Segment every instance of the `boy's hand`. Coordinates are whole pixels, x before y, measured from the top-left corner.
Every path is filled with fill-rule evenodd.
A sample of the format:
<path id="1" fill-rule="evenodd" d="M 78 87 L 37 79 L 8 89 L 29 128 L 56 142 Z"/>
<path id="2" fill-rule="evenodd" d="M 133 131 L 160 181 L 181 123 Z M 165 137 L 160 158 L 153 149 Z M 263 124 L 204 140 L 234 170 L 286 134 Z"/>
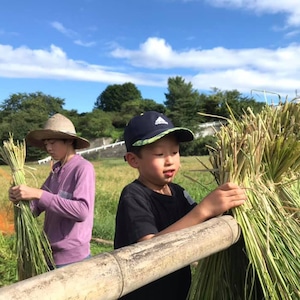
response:
<path id="1" fill-rule="evenodd" d="M 243 189 L 238 186 L 239 185 L 229 182 L 220 186 L 204 198 L 197 206 L 198 211 L 201 216 L 201 220 L 203 217 L 205 220 L 222 214 L 226 211 L 232 208 L 242 205 L 246 199 L 246 195 Z"/>
<path id="2" fill-rule="evenodd" d="M 35 188 L 29 187 L 25 185 L 17 185 L 19 186 L 14 186 L 9 189 L 9 199 L 14 202 L 17 201 L 24 200 L 28 200 L 38 199 L 40 198 L 42 194 L 42 190 Z"/>

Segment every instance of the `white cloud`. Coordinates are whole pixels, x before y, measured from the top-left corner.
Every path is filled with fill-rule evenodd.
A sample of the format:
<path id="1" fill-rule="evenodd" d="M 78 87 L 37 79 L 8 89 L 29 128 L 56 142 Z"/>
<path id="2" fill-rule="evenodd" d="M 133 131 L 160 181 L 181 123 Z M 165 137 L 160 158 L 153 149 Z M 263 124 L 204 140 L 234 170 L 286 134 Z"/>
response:
<path id="1" fill-rule="evenodd" d="M 298 35 L 300 35 L 300 30 L 294 30 L 292 31 L 291 31 L 285 34 L 285 37 L 288 38 L 293 38 Z"/>
<path id="2" fill-rule="evenodd" d="M 222 89 L 237 89 L 242 92 L 250 92 L 251 89 L 259 89 L 273 91 L 275 90 L 294 96 L 295 89 L 300 87 L 300 61 L 298 58 L 300 55 L 300 44 L 293 44 L 287 47 L 272 49 L 259 48 L 239 49 L 228 49 L 221 47 L 210 49 L 191 49 L 187 51 L 176 51 L 163 39 L 153 37 L 148 39 L 145 43 L 141 44 L 138 50 L 133 50 L 123 49 L 119 47 L 112 51 L 112 55 L 117 58 L 126 59 L 130 65 L 143 68 L 160 69 L 186 69 L 191 73 L 196 75 L 182 76 L 192 83 L 195 88 L 205 90 L 215 87 Z"/>
<path id="3" fill-rule="evenodd" d="M 78 34 L 74 31 L 70 29 L 65 28 L 60 22 L 54 21 L 55 22 L 51 22 L 51 26 L 58 31 L 64 35 L 70 38 L 76 37 L 77 35 Z"/>
<path id="4" fill-rule="evenodd" d="M 37 78 L 56 79 L 73 80 L 97 82 L 110 83 L 108 84 L 114 83 L 135 82 L 136 84 L 157 86 L 162 84 L 160 75 L 149 75 L 145 76 L 119 72 L 110 67 L 91 64 L 81 61 L 70 59 L 63 50 L 52 44 L 49 50 L 43 49 L 32 50 L 26 47 L 13 48 L 12 46 L 4 45 L 0 45 L 0 77 L 7 78 Z"/>
<path id="5" fill-rule="evenodd" d="M 295 96 L 294 91 L 300 88 L 300 44 L 292 44 L 286 47 L 274 49 L 255 48 L 243 49 L 228 49 L 221 47 L 210 49 L 193 49 L 181 51 L 175 50 L 164 39 L 151 37 L 136 50 L 130 50 L 119 47 L 111 52 L 112 57 L 117 61 L 118 69 L 106 66 L 92 64 L 85 61 L 81 61 L 70 59 L 63 50 L 55 45 L 51 45 L 50 49 L 30 49 L 26 47 L 13 48 L 7 45 L 0 45 L 0 77 L 13 78 L 42 78 L 99 82 L 111 84 L 131 82 L 137 85 L 166 87 L 168 77 L 181 76 L 187 81 L 192 82 L 194 89 L 205 90 L 215 87 L 225 90 L 237 89 L 241 92 L 250 92 L 252 88 L 279 92 Z M 127 69 L 123 62 L 127 61 Z"/>
<path id="6" fill-rule="evenodd" d="M 300 86 L 300 82 L 298 77 L 288 76 L 281 76 L 277 74 L 272 75 L 272 73 L 264 73 L 259 70 L 235 69 L 230 69 L 223 72 L 218 71 L 214 71 L 202 74 L 200 73 L 189 80 L 193 83 L 193 86 L 199 89 L 206 90 L 210 88 L 216 87 L 222 90 L 229 90 L 236 89 L 241 92 L 249 93 L 253 90 L 259 90 L 268 92 L 279 92 L 284 98 L 285 96 L 294 97 L 295 95 L 295 89 Z"/>
<path id="7" fill-rule="evenodd" d="M 220 47 L 209 49 L 191 49 L 187 51 L 175 51 L 164 39 L 152 37 L 142 44 L 138 50 L 129 50 L 118 47 L 110 53 L 115 57 L 125 59 L 133 66 L 144 68 L 159 69 L 184 68 L 196 70 L 201 69 L 205 70 L 235 68 L 253 68 L 267 71 L 286 70 L 298 70 L 300 67 L 300 60 L 296 58 L 300 56 L 300 45 L 294 45 L 284 48 L 279 48 L 274 50 L 261 48 L 237 49 L 228 49 Z"/>
<path id="8" fill-rule="evenodd" d="M 287 15 L 286 22 L 286 26 L 296 26 L 296 27 L 300 26 L 300 9 L 299 0 L 255 0 L 203 0 L 213 6 L 251 10 L 257 13 L 273 14 L 277 14 L 282 13 Z M 186 0 L 189 1 L 195 1 L 193 0 Z"/>
<path id="9" fill-rule="evenodd" d="M 95 45 L 97 43 L 95 42 L 84 42 L 80 40 L 74 40 L 74 43 L 80 46 L 87 47 L 91 47 Z"/>
<path id="10" fill-rule="evenodd" d="M 155 69 L 156 68 L 171 68 L 176 66 L 174 64 L 172 67 L 172 57 L 177 54 L 174 53 L 170 45 L 168 45 L 164 39 L 152 37 L 148 38 L 146 42 L 140 45 L 140 50 L 128 50 L 120 47 L 116 47 L 116 49 L 111 52 L 111 55 L 116 58 L 122 58 L 126 59 L 133 65 L 137 67 L 151 68 Z"/>
<path id="11" fill-rule="evenodd" d="M 80 35 L 78 33 L 70 29 L 67 29 L 62 23 L 55 21 L 51 23 L 51 26 L 61 33 L 67 37 L 71 39 L 73 39 L 73 43 L 80 46 L 87 47 L 91 47 L 97 44 L 93 41 L 91 42 L 85 42 L 80 39 L 76 38 Z M 95 28 L 94 29 L 95 31 Z"/>
<path id="12" fill-rule="evenodd" d="M 0 28 L 0 35 L 13 36 L 17 36 L 18 34 L 19 33 L 13 32 L 8 32 Z"/>

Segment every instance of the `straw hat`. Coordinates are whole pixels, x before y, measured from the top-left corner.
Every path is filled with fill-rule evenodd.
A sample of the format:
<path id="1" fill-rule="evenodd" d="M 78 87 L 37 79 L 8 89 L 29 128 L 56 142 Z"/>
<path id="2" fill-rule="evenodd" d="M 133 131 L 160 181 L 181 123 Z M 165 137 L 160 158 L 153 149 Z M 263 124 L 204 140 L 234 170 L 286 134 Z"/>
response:
<path id="1" fill-rule="evenodd" d="M 49 139 L 71 139 L 76 140 L 75 149 L 89 148 L 90 144 L 89 141 L 77 135 L 75 128 L 72 122 L 67 118 L 61 114 L 57 113 L 48 119 L 44 126 L 44 128 L 39 130 L 35 130 L 28 133 L 26 137 L 26 142 L 30 145 L 38 148 L 45 149 L 44 144 L 44 140 Z"/>

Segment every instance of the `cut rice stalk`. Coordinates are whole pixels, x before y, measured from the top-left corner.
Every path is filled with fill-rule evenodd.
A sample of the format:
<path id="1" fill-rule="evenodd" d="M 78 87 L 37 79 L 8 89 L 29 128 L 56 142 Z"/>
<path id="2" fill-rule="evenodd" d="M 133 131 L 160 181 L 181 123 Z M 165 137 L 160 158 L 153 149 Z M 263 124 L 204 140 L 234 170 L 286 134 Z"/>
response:
<path id="1" fill-rule="evenodd" d="M 266 106 L 259 115 L 254 115 L 250 109 L 242 116 L 242 121 L 238 121 L 233 117 L 216 133 L 217 143 L 215 148 L 209 148 L 210 154 L 210 160 L 215 178 L 219 185 L 230 180 L 245 188 L 248 198 L 244 205 L 233 209 L 229 213 L 235 217 L 242 230 L 242 239 L 230 248 L 206 258 L 199 263 L 191 286 L 190 299 L 245 299 L 295 300 L 300 298 L 300 240 L 299 211 L 300 193 L 296 186 L 300 187 L 300 144 L 299 139 L 300 117 L 300 105 L 293 103 L 287 102 L 276 108 Z"/>
<path id="2" fill-rule="evenodd" d="M 30 208 L 30 201 L 19 201 L 18 204 L 14 205 L 14 224 L 16 235 L 16 240 L 15 249 L 17 256 L 17 261 L 18 271 L 17 269 L 18 280 L 23 280 L 50 270 L 48 265 L 53 265 L 52 251 L 48 240 L 44 232 L 39 227 L 36 220 L 33 215 Z M 11 169 L 13 180 L 13 185 L 17 185 L 26 184 L 24 167 L 26 154 L 25 142 L 21 143 L 21 142 L 14 143 L 12 135 L 10 135 L 9 139 L 3 142 L 3 147 L 0 147 L 0 154 L 3 160 Z"/>

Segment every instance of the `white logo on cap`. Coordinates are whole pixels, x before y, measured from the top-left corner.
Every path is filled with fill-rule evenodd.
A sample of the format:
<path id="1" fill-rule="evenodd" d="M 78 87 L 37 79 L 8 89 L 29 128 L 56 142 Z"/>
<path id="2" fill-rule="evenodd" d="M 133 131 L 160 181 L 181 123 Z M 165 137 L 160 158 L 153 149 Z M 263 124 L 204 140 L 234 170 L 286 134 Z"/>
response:
<path id="1" fill-rule="evenodd" d="M 168 124 L 168 122 L 161 117 L 158 117 L 155 122 L 155 125 L 166 124 Z"/>

